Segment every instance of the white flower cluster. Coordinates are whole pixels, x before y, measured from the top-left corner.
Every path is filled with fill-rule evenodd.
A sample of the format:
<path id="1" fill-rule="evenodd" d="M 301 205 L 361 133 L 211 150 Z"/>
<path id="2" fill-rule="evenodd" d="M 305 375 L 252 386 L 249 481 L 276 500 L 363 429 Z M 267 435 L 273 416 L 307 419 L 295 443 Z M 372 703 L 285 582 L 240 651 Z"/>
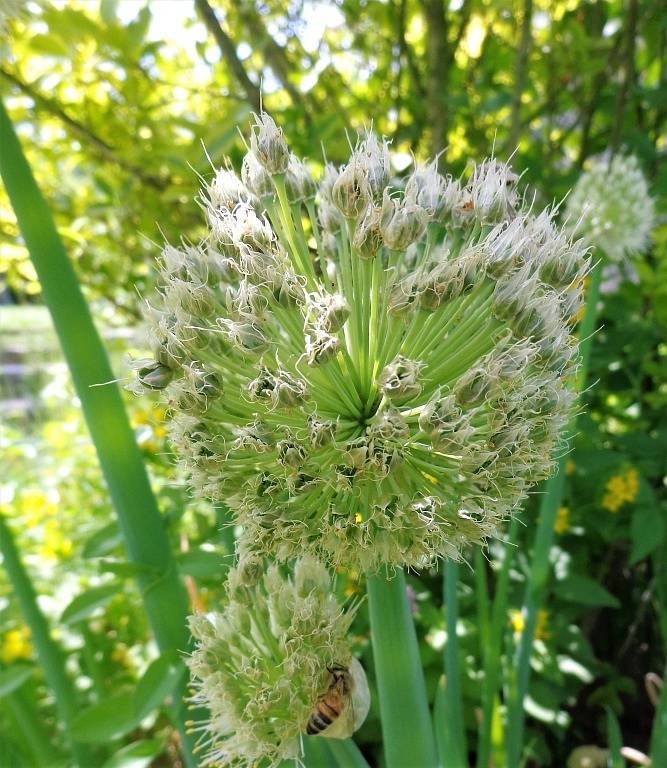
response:
<path id="1" fill-rule="evenodd" d="M 593 161 L 589 168 L 582 174 L 567 200 L 566 215 L 570 227 L 590 244 L 598 248 L 612 261 L 621 262 L 628 256 L 641 251 L 648 246 L 654 221 L 654 203 L 649 193 L 647 181 L 635 156 L 614 155 L 611 160 L 606 156 L 602 156 Z"/>
<path id="2" fill-rule="evenodd" d="M 261 560 L 243 560 L 229 575 L 225 602 L 220 612 L 194 615 L 190 619 L 190 628 L 198 646 L 188 660 L 196 691 L 193 702 L 208 708 L 210 719 L 193 726 L 201 733 L 200 749 L 205 750 L 203 765 L 252 767 L 260 764 L 268 768 L 301 755 L 301 735 L 306 733 L 309 721 L 317 714 L 317 703 L 326 697 L 337 670 L 349 669 L 344 710 L 330 728 L 337 727 L 336 738 L 348 737 L 365 719 L 369 706 L 368 688 L 362 668 L 352 657 L 345 635 L 356 611 L 354 607 L 344 613 L 338 605 L 326 567 L 309 558 L 303 558 L 296 562 L 292 575 L 283 575 L 276 564 L 264 572 Z"/>
<path id="3" fill-rule="evenodd" d="M 467 183 L 439 174 L 434 163 L 417 166 L 402 190 L 389 187 L 389 147 L 369 132 L 361 137 L 346 166 L 327 166 L 317 186 L 304 162 L 293 156 L 270 116 L 257 117 L 240 179 L 229 169 L 220 170 L 204 195 L 211 234 L 199 244 L 164 248 L 161 265 L 162 294 L 149 310 L 154 358 L 137 362 L 137 389 L 164 389 L 172 413 L 171 440 L 197 492 L 229 503 L 242 530 L 239 551 L 290 561 L 306 552 L 328 563 L 370 572 L 385 564 L 420 568 L 440 557 L 456 557 L 464 545 L 481 541 L 521 502 L 530 486 L 551 472 L 553 451 L 573 400 L 567 384 L 578 359 L 572 326 L 582 302 L 582 283 L 588 268 L 585 248 L 556 227 L 551 209 L 537 213 L 522 208 L 515 173 L 494 158 L 476 166 Z"/>

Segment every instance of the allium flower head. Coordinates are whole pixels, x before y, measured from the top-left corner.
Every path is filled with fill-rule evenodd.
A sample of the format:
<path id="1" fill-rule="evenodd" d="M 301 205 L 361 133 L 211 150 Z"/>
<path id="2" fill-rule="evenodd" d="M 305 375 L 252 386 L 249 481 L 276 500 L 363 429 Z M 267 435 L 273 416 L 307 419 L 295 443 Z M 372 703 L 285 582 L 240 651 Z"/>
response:
<path id="1" fill-rule="evenodd" d="M 284 575 L 278 566 L 272 564 L 265 573 L 260 560 L 251 558 L 241 562 L 229 575 L 225 603 L 220 613 L 196 614 L 190 618 L 190 630 L 196 642 L 196 649 L 188 660 L 196 691 L 193 701 L 209 709 L 211 719 L 196 726 L 201 733 L 200 748 L 207 752 L 203 765 L 234 766 L 277 765 L 281 760 L 298 758 L 301 750 L 301 737 L 336 675 L 346 674 L 349 688 L 340 716 L 321 732 L 324 737 L 347 738 L 359 727 L 367 715 L 370 701 L 365 675 L 361 666 L 352 656 L 345 636 L 354 615 L 354 608 L 344 613 L 332 592 L 332 586 L 326 567 L 306 556 L 297 562 L 291 575 Z"/>
<path id="2" fill-rule="evenodd" d="M 582 174 L 567 200 L 566 214 L 570 226 L 590 244 L 598 248 L 612 260 L 617 261 L 642 250 L 648 245 L 654 218 L 654 204 L 649 192 L 646 179 L 635 156 L 616 155 L 611 160 L 606 156 L 602 156 L 593 161 L 589 169 Z"/>
<path id="3" fill-rule="evenodd" d="M 292 156 L 272 119 L 261 115 L 254 128 L 241 182 L 222 169 L 205 192 L 210 235 L 196 246 L 166 247 L 161 260 L 162 295 L 148 308 L 154 360 L 137 362 L 137 389 L 164 389 L 172 410 L 171 440 L 197 492 L 228 502 L 243 529 L 239 551 L 272 556 L 285 562 L 305 553 L 364 572 L 384 564 L 419 567 L 493 534 L 498 522 L 517 506 L 530 486 L 550 473 L 553 450 L 573 399 L 566 385 L 578 358 L 572 323 L 581 305 L 581 286 L 588 267 L 584 248 L 555 227 L 552 210 L 537 213 L 523 209 L 514 172 L 494 158 L 476 166 L 467 183 L 440 175 L 435 164 L 418 165 L 401 190 L 389 186 L 389 147 L 370 133 L 363 134 L 344 167 L 327 166 L 317 188 L 305 164 Z"/>

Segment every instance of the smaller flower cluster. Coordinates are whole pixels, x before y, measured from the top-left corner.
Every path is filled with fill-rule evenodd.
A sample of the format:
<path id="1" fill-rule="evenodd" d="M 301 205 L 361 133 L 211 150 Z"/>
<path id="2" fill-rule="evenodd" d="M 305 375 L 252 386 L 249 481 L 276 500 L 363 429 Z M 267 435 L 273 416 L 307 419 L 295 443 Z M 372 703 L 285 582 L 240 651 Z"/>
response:
<path id="1" fill-rule="evenodd" d="M 620 262 L 626 257 L 642 250 L 648 245 L 654 218 L 654 203 L 649 193 L 647 181 L 635 156 L 616 155 L 612 158 L 603 155 L 595 160 L 587 171 L 582 174 L 567 200 L 566 215 L 572 228 L 590 244 L 600 249 L 611 261 Z"/>
<path id="2" fill-rule="evenodd" d="M 610 478 L 605 485 L 605 491 L 601 503 L 602 507 L 610 512 L 615 513 L 626 503 L 631 503 L 636 499 L 639 489 L 639 473 L 635 468 L 631 467 L 624 472 Z"/>
<path id="3" fill-rule="evenodd" d="M 322 735 L 345 739 L 364 721 L 369 707 L 369 693 L 363 669 L 352 656 L 346 635 L 356 610 L 355 603 L 345 612 L 339 607 L 327 569 L 313 558 L 305 557 L 296 562 L 290 574 L 273 564 L 265 571 L 261 559 L 244 559 L 228 575 L 225 604 L 220 612 L 190 616 L 190 630 L 198 645 L 188 661 L 196 692 L 192 701 L 209 709 L 211 719 L 193 726 L 203 734 L 199 747 L 207 750 L 203 765 L 232 766 L 278 765 L 280 761 L 298 758 L 301 752 L 300 738 L 317 709 L 318 702 L 327 696 L 337 670 L 349 670 L 347 696 L 339 702 L 344 705 L 339 717 Z"/>

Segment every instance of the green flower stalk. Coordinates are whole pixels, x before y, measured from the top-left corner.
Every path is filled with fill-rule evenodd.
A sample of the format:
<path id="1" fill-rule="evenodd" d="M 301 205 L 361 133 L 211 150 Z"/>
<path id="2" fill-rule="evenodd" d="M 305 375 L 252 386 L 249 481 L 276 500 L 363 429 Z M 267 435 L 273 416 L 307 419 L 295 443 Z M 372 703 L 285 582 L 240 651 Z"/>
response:
<path id="1" fill-rule="evenodd" d="M 623 262 L 625 258 L 643 250 L 649 243 L 654 220 L 654 203 L 649 193 L 648 184 L 636 157 L 631 155 L 615 155 L 610 160 L 608 156 L 603 155 L 593 161 L 590 167 L 582 174 L 567 200 L 566 215 L 572 228 L 590 244 L 600 249 L 613 262 Z"/>
<path id="2" fill-rule="evenodd" d="M 148 308 L 153 359 L 137 361 L 135 390 L 163 389 L 172 411 L 171 440 L 197 492 L 228 502 L 242 531 L 238 551 L 288 561 L 307 553 L 328 563 L 372 572 L 382 565 L 422 568 L 440 557 L 456 557 L 463 546 L 485 540 L 520 503 L 530 486 L 550 474 L 554 447 L 573 403 L 567 384 L 577 363 L 577 346 L 571 332 L 588 266 L 585 249 L 554 226 L 554 209 L 537 213 L 523 207 L 514 172 L 493 158 L 477 166 L 464 184 L 438 173 L 435 163 L 417 166 L 401 190 L 391 188 L 389 146 L 369 132 L 361 136 L 346 166 L 327 165 L 316 186 L 305 163 L 290 153 L 281 131 L 267 114 L 257 117 L 240 179 L 228 168 L 220 170 L 200 198 L 211 232 L 200 244 L 165 248 L 160 262 L 161 294 Z"/>
<path id="3" fill-rule="evenodd" d="M 279 566 L 271 565 L 265 573 L 260 559 L 245 559 L 231 572 L 226 587 L 226 601 L 220 613 L 194 615 L 190 619 L 190 629 L 198 645 L 188 661 L 196 690 L 194 701 L 210 710 L 210 720 L 193 726 L 201 732 L 200 748 L 207 750 L 203 765 L 234 766 L 276 765 L 282 760 L 299 759 L 303 752 L 302 735 L 318 732 L 325 738 L 346 738 L 362 724 L 368 712 L 370 699 L 364 671 L 358 661 L 352 657 L 346 634 L 356 611 L 354 604 L 345 613 L 336 600 L 326 567 L 311 558 L 305 557 L 296 562 L 292 575 L 284 575 Z M 332 706 L 339 711 L 339 717 L 333 717 Z"/>

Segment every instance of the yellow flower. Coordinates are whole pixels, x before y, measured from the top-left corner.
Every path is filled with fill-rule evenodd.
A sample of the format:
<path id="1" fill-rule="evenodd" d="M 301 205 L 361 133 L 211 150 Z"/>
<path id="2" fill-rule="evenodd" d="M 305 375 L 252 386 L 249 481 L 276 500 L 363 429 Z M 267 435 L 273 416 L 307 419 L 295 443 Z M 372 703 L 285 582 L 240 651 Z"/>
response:
<path id="1" fill-rule="evenodd" d="M 46 517 L 54 516 L 57 512 L 57 506 L 51 498 L 43 491 L 34 489 L 28 489 L 21 494 L 20 501 L 20 513 L 25 516 L 25 524 L 28 529 L 32 529 L 43 523 Z"/>
<path id="2" fill-rule="evenodd" d="M 555 532 L 558 534 L 562 534 L 568 531 L 570 527 L 570 509 L 566 506 L 561 506 L 558 511 L 554 527 Z"/>
<path id="3" fill-rule="evenodd" d="M 636 498 L 639 488 L 639 474 L 637 470 L 631 467 L 623 473 L 613 476 L 608 480 L 605 486 L 605 491 L 601 503 L 602 507 L 610 512 L 615 513 L 625 504 L 633 502 Z"/>
<path id="4" fill-rule="evenodd" d="M 576 466 L 575 462 L 571 460 L 568 460 L 565 465 L 566 473 L 567 476 L 571 476 L 575 473 Z"/>
<path id="5" fill-rule="evenodd" d="M 522 633 L 525 627 L 525 617 L 522 611 L 514 609 L 510 611 L 509 618 L 510 624 L 514 632 L 518 634 Z"/>
<path id="6" fill-rule="evenodd" d="M 22 628 L 10 630 L 5 634 L 0 647 L 0 658 L 4 663 L 9 664 L 18 660 L 26 660 L 32 658 L 32 646 L 30 642 L 30 630 L 26 627 L 20 627 Z"/>
<path id="7" fill-rule="evenodd" d="M 535 638 L 539 640 L 547 640 L 551 635 L 548 629 L 549 617 L 549 611 L 542 609 L 538 611 L 535 632 Z"/>

